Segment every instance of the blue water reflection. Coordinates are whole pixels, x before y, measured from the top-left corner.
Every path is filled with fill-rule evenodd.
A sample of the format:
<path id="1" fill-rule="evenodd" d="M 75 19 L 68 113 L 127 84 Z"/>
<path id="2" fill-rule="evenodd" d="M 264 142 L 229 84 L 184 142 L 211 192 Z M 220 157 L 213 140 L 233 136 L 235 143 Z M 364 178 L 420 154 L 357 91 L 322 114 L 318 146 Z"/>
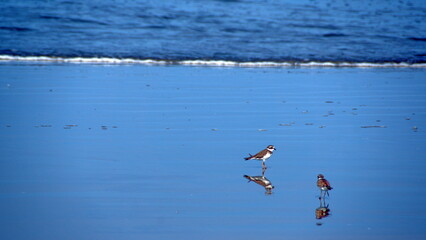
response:
<path id="1" fill-rule="evenodd" d="M 1 239 L 159 239 L 182 238 L 205 239 L 245 239 L 249 238 L 288 239 L 424 239 L 426 231 L 422 226 L 426 225 L 425 158 L 426 87 L 424 69 L 346 69 L 342 68 L 268 69 L 114 66 L 51 64 L 2 64 L 0 82 L 0 220 Z M 262 174 L 259 161 L 243 161 L 248 152 L 263 148 L 272 143 L 279 150 L 267 161 L 268 170 Z M 317 173 L 324 173 L 334 188 L 322 203 L 318 204 Z M 246 180 L 243 175 L 263 177 L 270 180 L 273 194 L 265 195 L 265 187 Z M 323 217 L 328 210 L 333 216 L 316 219 L 318 206 Z"/>

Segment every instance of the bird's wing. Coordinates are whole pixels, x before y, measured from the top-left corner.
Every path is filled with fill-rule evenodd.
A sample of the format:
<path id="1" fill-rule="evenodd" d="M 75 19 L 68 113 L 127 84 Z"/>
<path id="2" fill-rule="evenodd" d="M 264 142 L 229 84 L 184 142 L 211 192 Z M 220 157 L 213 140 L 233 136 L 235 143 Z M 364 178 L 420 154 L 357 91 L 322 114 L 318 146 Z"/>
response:
<path id="1" fill-rule="evenodd" d="M 325 179 L 323 179 L 325 186 L 329 188 L 331 187 L 329 182 Z"/>
<path id="2" fill-rule="evenodd" d="M 263 150 L 253 156 L 253 158 L 261 158 L 265 155 L 267 155 L 265 154 L 269 151 L 266 149 Z"/>
<path id="3" fill-rule="evenodd" d="M 330 183 L 325 179 L 319 179 L 317 182 L 317 186 L 320 187 L 324 187 L 331 188 Z"/>

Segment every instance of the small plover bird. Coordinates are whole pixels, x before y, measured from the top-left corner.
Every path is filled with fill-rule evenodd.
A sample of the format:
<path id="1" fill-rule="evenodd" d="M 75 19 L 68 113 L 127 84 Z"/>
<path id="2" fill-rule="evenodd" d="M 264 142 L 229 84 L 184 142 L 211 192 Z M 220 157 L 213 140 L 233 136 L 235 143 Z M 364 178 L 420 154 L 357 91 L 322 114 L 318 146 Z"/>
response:
<path id="1" fill-rule="evenodd" d="M 317 179 L 318 177 L 317 184 L 317 185 L 320 190 L 320 195 L 319 199 L 323 198 L 322 197 L 323 194 L 325 199 L 325 194 L 329 195 L 328 191 L 332 189 L 333 189 L 328 181 L 325 179 L 323 174 L 318 174 Z M 324 195 L 323 193 L 324 191 Z"/>
<path id="2" fill-rule="evenodd" d="M 254 155 L 249 154 L 249 157 L 246 157 L 245 160 L 250 160 L 254 159 L 257 160 L 261 160 L 262 162 L 262 167 L 265 168 L 266 168 L 265 161 L 272 156 L 274 150 L 276 150 L 274 146 L 272 145 L 268 145 L 267 148 Z"/>

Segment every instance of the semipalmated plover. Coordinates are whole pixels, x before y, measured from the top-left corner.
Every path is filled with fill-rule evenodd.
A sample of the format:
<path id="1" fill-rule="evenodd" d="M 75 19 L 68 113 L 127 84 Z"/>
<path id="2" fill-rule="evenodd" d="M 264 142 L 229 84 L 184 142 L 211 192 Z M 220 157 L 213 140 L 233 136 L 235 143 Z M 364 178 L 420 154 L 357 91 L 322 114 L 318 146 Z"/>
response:
<path id="1" fill-rule="evenodd" d="M 318 177 L 317 184 L 318 188 L 320 188 L 320 195 L 319 199 L 321 199 L 324 191 L 324 199 L 326 193 L 329 197 L 329 195 L 328 191 L 332 189 L 333 189 L 328 181 L 325 179 L 323 174 L 318 174 L 317 179 Z"/>
<path id="2" fill-rule="evenodd" d="M 265 168 L 266 168 L 265 163 L 266 160 L 272 156 L 274 150 L 276 150 L 274 146 L 272 145 L 268 145 L 267 148 L 254 155 L 249 154 L 249 157 L 246 157 L 245 160 L 250 160 L 254 159 L 257 160 L 261 160 L 262 162 L 262 167 Z"/>

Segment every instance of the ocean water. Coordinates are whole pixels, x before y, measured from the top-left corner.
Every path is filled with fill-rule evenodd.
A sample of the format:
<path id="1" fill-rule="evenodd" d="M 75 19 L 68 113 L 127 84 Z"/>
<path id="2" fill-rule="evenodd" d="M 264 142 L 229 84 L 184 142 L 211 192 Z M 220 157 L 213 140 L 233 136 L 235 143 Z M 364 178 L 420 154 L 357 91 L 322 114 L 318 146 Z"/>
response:
<path id="1" fill-rule="evenodd" d="M 389 63 L 387 66 L 426 63 L 426 6 L 423 0 L 334 1 L 330 0 L 300 0 L 296 1 L 282 0 L 185 0 L 139 1 L 118 0 L 112 1 L 55 0 L 49 1 L 15 0 L 3 0 L 0 4 L 0 60 L 12 60 L 133 63 L 179 63 L 201 65 L 255 65 L 284 66 L 305 63 L 312 65 L 341 66 L 367 66 L 372 63 Z"/>

